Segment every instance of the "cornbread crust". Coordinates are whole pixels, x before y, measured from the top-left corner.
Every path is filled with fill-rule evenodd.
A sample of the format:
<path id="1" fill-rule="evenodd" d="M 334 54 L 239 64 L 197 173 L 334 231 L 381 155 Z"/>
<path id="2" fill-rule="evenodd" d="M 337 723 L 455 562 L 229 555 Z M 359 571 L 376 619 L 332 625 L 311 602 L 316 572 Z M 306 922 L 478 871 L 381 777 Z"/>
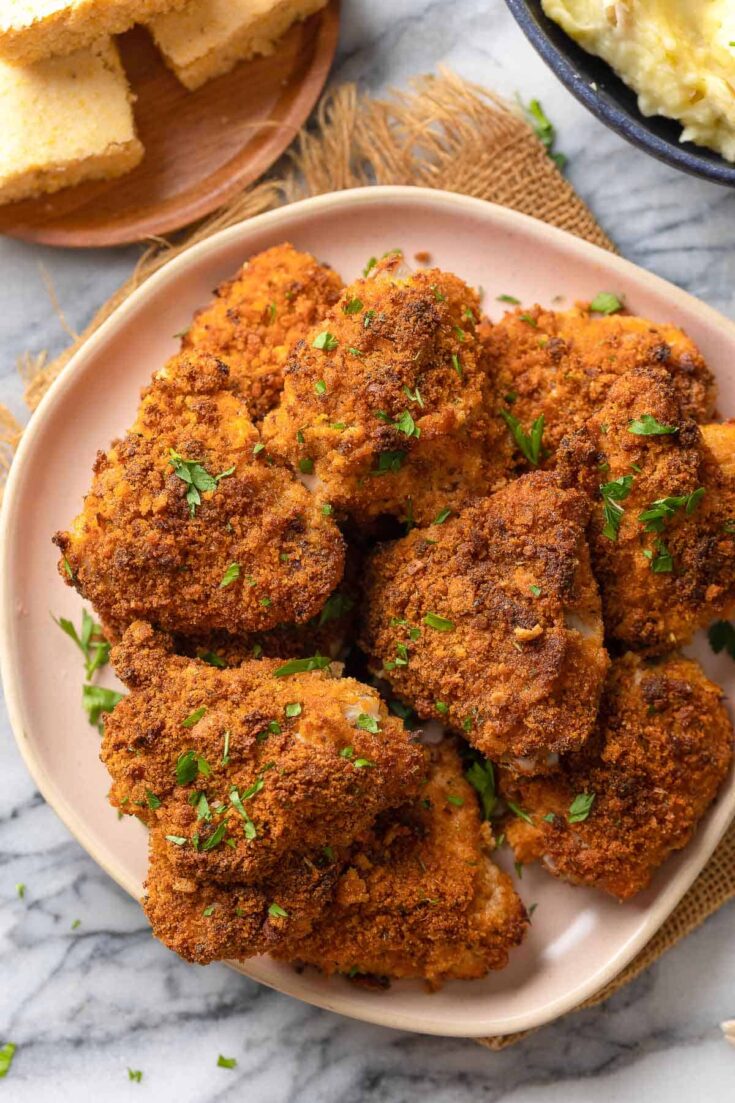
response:
<path id="1" fill-rule="evenodd" d="M 296 22 L 305 19 L 326 6 L 327 0 L 192 0 L 183 11 L 169 12 L 150 21 L 148 26 L 167 64 L 185 87 L 193 90 L 213 78 L 231 70 L 239 61 L 274 53 L 278 39 Z"/>
<path id="2" fill-rule="evenodd" d="M 104 38 L 91 49 L 62 58 L 51 58 L 26 68 L 19 68 L 0 63 L 0 131 L 3 137 L 0 146 L 0 202 L 8 202 L 55 191 L 83 180 L 116 177 L 135 167 L 143 157 L 144 148 L 136 136 L 131 106 L 133 99 L 113 41 Z"/>
<path id="3" fill-rule="evenodd" d="M 102 37 L 122 33 L 134 25 L 172 9 L 183 7 L 187 0 L 0 0 L 0 58 L 14 65 L 28 65 L 48 57 L 69 54 L 89 46 Z"/>

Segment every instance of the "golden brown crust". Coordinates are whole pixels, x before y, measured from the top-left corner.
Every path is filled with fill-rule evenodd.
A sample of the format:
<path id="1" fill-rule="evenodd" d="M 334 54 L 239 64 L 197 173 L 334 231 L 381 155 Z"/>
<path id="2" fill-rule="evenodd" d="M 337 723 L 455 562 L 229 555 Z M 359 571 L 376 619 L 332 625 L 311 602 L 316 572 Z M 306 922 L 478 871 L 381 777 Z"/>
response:
<path id="1" fill-rule="evenodd" d="M 559 449 L 558 470 L 565 484 L 584 486 L 595 500 L 590 533 L 593 567 L 602 592 L 604 625 L 610 637 L 636 650 L 659 654 L 688 642 L 695 630 L 718 616 L 726 616 L 735 602 L 735 480 L 720 468 L 705 445 L 698 425 L 683 415 L 670 377 L 664 368 L 638 368 L 614 383 L 606 403 L 582 429 L 565 440 Z M 628 479 L 627 496 L 618 502 L 619 529 L 615 540 L 605 534 L 605 512 L 600 486 Z M 660 531 L 646 531 L 652 525 L 640 516 L 666 497 L 682 499 L 657 525 Z M 658 435 L 638 435 L 630 429 L 647 415 L 677 432 Z"/>
<path id="2" fill-rule="evenodd" d="M 560 489 L 551 473 L 535 473 L 523 477 L 489 499 L 480 500 L 443 524 L 415 530 L 402 540 L 377 551 L 368 570 L 362 643 L 374 666 L 420 714 L 450 724 L 492 760 L 517 761 L 518 769 L 546 770 L 548 756 L 581 747 L 592 730 L 608 662 L 602 643 L 599 597 L 590 569 L 584 531 L 590 510 L 583 495 Z M 438 616 L 450 625 L 434 627 L 425 620 Z"/>
<path id="3" fill-rule="evenodd" d="M 338 274 L 309 254 L 296 251 L 292 245 L 285 243 L 252 257 L 235 276 L 218 287 L 212 302 L 197 313 L 182 340 L 182 350 L 215 355 L 227 364 L 254 421 L 259 421 L 277 404 L 283 385 L 283 371 L 290 347 L 337 301 L 343 285 Z"/>
<path id="4" fill-rule="evenodd" d="M 308 931 L 311 923 L 330 903 L 342 864 L 336 856 L 331 861 L 322 852 L 313 856 L 288 856 L 268 880 L 258 884 L 224 884 L 206 878 L 196 879 L 182 874 L 171 861 L 171 846 L 159 827 L 153 827 L 150 838 L 150 862 L 143 907 L 157 938 L 188 961 L 202 964 L 225 959 L 243 959 L 273 950 L 283 940 L 297 938 Z M 271 910 L 274 906 L 280 911 L 275 914 Z"/>
<path id="5" fill-rule="evenodd" d="M 449 979 L 478 978 L 507 964 L 509 950 L 520 943 L 528 924 L 525 910 L 508 877 L 489 860 L 492 842 L 487 824 L 482 824 L 475 794 L 462 775 L 462 765 L 454 745 L 449 740 L 432 748 L 429 777 L 420 800 L 380 818 L 375 827 L 353 849 L 350 861 L 337 886 L 334 902 L 314 924 L 311 934 L 276 947 L 274 955 L 316 966 L 325 972 L 425 979 L 434 987 Z"/>
<path id="6" fill-rule="evenodd" d="M 265 631 L 283 622 L 304 622 L 318 613 L 342 577 L 345 545 L 335 525 L 305 488 L 285 469 L 271 464 L 263 451 L 256 451 L 258 436 L 226 366 L 212 357 L 180 355 L 168 363 L 144 392 L 136 423 L 127 435 L 98 456 L 92 488 L 70 532 L 55 535 L 64 557 L 58 568 L 94 606 L 101 619 L 115 634 L 139 617 L 172 631 L 199 633 L 221 629 L 237 632 Z M 176 457 L 197 462 L 207 475 L 216 477 L 212 490 L 201 489 L 200 504 L 190 505 L 191 485 L 177 473 L 189 470 Z M 223 587 L 230 565 L 237 564 L 239 576 Z"/>
<path id="7" fill-rule="evenodd" d="M 508 313 L 496 326 L 485 322 L 479 328 L 494 378 L 498 404 L 510 410 L 526 428 L 543 413 L 545 420 L 544 445 L 553 453 L 564 436 L 581 427 L 606 399 L 609 389 L 618 377 L 635 367 L 662 365 L 671 373 L 685 416 L 703 422 L 713 416 L 716 394 L 714 379 L 695 344 L 678 327 L 624 314 L 594 316 L 583 304 L 571 311 L 557 312 L 535 306 Z"/>
<path id="8" fill-rule="evenodd" d="M 263 431 L 267 446 L 297 469 L 305 470 L 335 510 L 362 524 L 383 513 L 428 523 L 441 510 L 503 482 L 510 469 L 510 443 L 504 425 L 488 411 L 489 382 L 484 363 L 479 362 L 475 325 L 480 310 L 476 293 L 456 277 L 433 269 L 404 277 L 398 273 L 399 257 L 382 261 L 368 279 L 359 280 L 346 289 L 339 303 L 296 345 L 287 365 L 282 404 L 265 419 Z"/>
<path id="9" fill-rule="evenodd" d="M 630 652 L 613 664 L 604 695 L 596 736 L 587 750 L 564 758 L 557 776 L 524 780 L 502 771 L 500 782 L 501 793 L 515 802 L 533 822 L 513 818 L 507 824 L 507 837 L 521 863 L 541 858 L 551 873 L 574 883 L 595 886 L 625 900 L 647 886 L 654 872 L 672 852 L 686 846 L 727 775 L 732 761 L 733 728 L 722 701 L 722 690 L 707 679 L 697 663 L 674 655 L 652 666 Z M 570 807 L 578 794 L 595 794 L 587 820 L 569 823 Z"/>
<path id="10" fill-rule="evenodd" d="M 329 669 L 278 677 L 281 661 L 251 661 L 227 670 L 171 654 L 169 641 L 140 621 L 132 625 L 111 655 L 117 673 L 133 690 L 106 719 L 101 756 L 112 777 L 111 803 L 125 813 L 137 815 L 183 843 L 170 842 L 169 862 L 183 876 L 244 883 L 263 880 L 286 855 L 309 854 L 325 845 L 346 845 L 382 811 L 403 801 L 406 792 L 417 792 L 424 772 L 424 754 L 397 718 L 388 714 L 376 691 L 349 678 L 335 678 Z M 193 760 L 182 776 L 182 755 Z M 367 716 L 369 730 L 359 726 Z"/>

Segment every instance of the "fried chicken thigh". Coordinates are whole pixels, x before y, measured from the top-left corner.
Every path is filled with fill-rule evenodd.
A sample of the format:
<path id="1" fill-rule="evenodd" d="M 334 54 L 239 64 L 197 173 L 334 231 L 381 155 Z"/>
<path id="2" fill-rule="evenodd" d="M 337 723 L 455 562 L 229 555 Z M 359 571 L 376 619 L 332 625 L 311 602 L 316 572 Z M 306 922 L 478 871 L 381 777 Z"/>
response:
<path id="1" fill-rule="evenodd" d="M 213 357 L 180 355 L 167 364 L 144 392 L 136 422 L 126 436 L 96 458 L 93 485 L 71 530 L 54 537 L 63 554 L 59 573 L 92 603 L 106 627 L 116 634 L 139 617 L 168 630 L 194 634 L 223 629 L 236 633 L 264 631 L 284 622 L 304 622 L 318 614 L 342 577 L 345 546 L 339 531 L 314 498 L 285 468 L 269 464 L 228 368 Z"/>
<path id="2" fill-rule="evenodd" d="M 170 840 L 169 863 L 180 875 L 237 883 L 257 882 L 268 876 L 288 855 L 309 855 L 325 846 L 345 846 L 381 812 L 418 790 L 424 771 L 424 754 L 397 718 L 388 714 L 376 691 L 349 678 L 334 677 L 325 660 L 284 663 L 272 660 L 250 661 L 229 670 L 171 654 L 170 640 L 137 621 L 111 653 L 115 670 L 132 689 L 105 721 L 102 758 L 112 778 L 111 803 L 121 811 L 141 816 Z"/>
<path id="3" fill-rule="evenodd" d="M 540 472 L 525 476 L 490 498 L 477 501 L 443 524 L 414 530 L 402 540 L 377 550 L 367 573 L 362 644 L 374 668 L 421 717 L 437 719 L 463 735 L 487 757 L 529 772 L 545 772 L 560 752 L 581 748 L 593 728 L 608 661 L 603 645 L 599 595 L 591 572 L 585 534 L 590 505 L 580 492 L 560 489 L 553 474 Z"/>
<path id="4" fill-rule="evenodd" d="M 213 301 L 196 314 L 181 343 L 182 351 L 215 355 L 227 364 L 254 421 L 259 421 L 277 404 L 283 384 L 283 370 L 290 347 L 337 301 L 343 285 L 337 273 L 307 253 L 299 252 L 289 244 L 283 244 L 252 257 L 235 276 L 218 287 Z"/>
<path id="5" fill-rule="evenodd" d="M 490 409 L 488 377 L 474 329 L 480 313 L 477 294 L 456 277 L 433 269 L 403 276 L 398 256 L 381 261 L 367 279 L 358 280 L 346 289 L 337 305 L 295 347 L 287 365 L 282 403 L 264 421 L 263 432 L 268 448 L 306 476 L 336 511 L 362 525 L 383 513 L 428 524 L 442 509 L 503 482 L 511 466 L 510 443 L 505 427 Z"/>
<path id="6" fill-rule="evenodd" d="M 526 428 L 543 413 L 545 421 L 544 446 L 553 454 L 564 436 L 583 426 L 607 398 L 611 385 L 623 374 L 638 366 L 665 366 L 670 373 L 685 416 L 701 422 L 713 416 L 716 393 L 714 379 L 696 346 L 681 329 L 669 324 L 655 324 L 641 317 L 619 314 L 595 316 L 583 307 L 560 313 L 536 306 L 508 313 L 496 326 L 484 322 L 479 331 L 494 375 L 498 406 L 509 410 Z"/>
<path id="7" fill-rule="evenodd" d="M 488 824 L 481 821 L 475 793 L 463 777 L 461 760 L 451 741 L 432 747 L 429 776 L 420 799 L 408 802 L 397 812 L 388 813 L 354 846 L 348 865 L 338 883 L 334 902 L 313 925 L 311 933 L 275 947 L 275 956 L 314 965 L 327 974 L 340 973 L 385 978 L 425 978 L 434 988 L 446 980 L 478 978 L 507 964 L 509 950 L 519 944 L 527 926 L 526 912 L 508 877 L 489 859 L 493 844 Z"/>
<path id="8" fill-rule="evenodd" d="M 672 852 L 685 847 L 726 777 L 732 760 L 733 728 L 722 701 L 722 690 L 707 679 L 697 663 L 674 655 L 652 666 L 630 652 L 614 663 L 608 678 L 595 737 L 582 752 L 563 757 L 559 773 L 549 778 L 523 779 L 502 771 L 500 785 L 503 796 L 515 803 L 524 816 L 508 822 L 507 837 L 519 861 L 526 863 L 540 858 L 551 874 L 574 883 L 597 887 L 623 900 L 646 888 L 655 871 Z"/>
<path id="9" fill-rule="evenodd" d="M 638 368 L 614 383 L 607 401 L 582 430 L 565 439 L 559 450 L 558 473 L 566 485 L 583 486 L 596 501 L 591 528 L 592 563 L 602 594 L 605 628 L 610 637 L 631 649 L 660 654 L 686 643 L 695 631 L 717 617 L 727 616 L 735 603 L 735 479 L 718 464 L 697 425 L 683 414 L 672 379 L 664 368 Z"/>

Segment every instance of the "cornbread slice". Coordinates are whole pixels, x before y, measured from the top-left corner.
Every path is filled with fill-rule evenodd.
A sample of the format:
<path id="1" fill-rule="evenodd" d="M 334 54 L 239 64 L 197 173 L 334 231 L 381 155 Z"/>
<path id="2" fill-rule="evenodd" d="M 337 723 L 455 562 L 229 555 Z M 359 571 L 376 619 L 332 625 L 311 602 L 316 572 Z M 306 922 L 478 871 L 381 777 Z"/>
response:
<path id="1" fill-rule="evenodd" d="M 122 33 L 138 22 L 143 22 L 161 13 L 184 5 L 188 0 L 0 0 L 0 58 L 15 65 L 27 65 L 47 57 L 68 54 L 91 45 L 102 37 Z"/>
<path id="2" fill-rule="evenodd" d="M 55 191 L 83 180 L 116 177 L 135 167 L 143 156 L 143 146 L 136 137 L 131 106 L 132 98 L 115 46 L 110 39 L 104 39 L 89 50 L 77 52 L 67 57 L 47 59 L 27 68 L 0 63 L 0 202 L 4 203 Z"/>
<path id="3" fill-rule="evenodd" d="M 192 0 L 184 10 L 165 14 L 150 21 L 148 25 L 167 64 L 186 88 L 193 90 L 209 80 L 230 70 L 240 60 L 273 53 L 278 39 L 297 21 L 305 19 L 326 5 L 327 0 Z"/>

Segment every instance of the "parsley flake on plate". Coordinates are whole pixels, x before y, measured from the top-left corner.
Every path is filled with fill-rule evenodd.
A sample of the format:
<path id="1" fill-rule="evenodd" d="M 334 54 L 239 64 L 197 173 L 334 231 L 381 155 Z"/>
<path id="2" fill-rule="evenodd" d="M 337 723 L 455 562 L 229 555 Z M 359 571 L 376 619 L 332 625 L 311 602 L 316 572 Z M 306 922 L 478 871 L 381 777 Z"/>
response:
<path id="1" fill-rule="evenodd" d="M 492 762 L 477 757 L 465 773 L 465 778 L 476 791 L 481 803 L 485 820 L 490 818 L 496 806 L 496 790 L 494 768 Z"/>
<path id="2" fill-rule="evenodd" d="M 129 1081 L 140 1083 L 143 1077 L 143 1070 L 136 1070 L 129 1068 L 127 1069 Z"/>
<path id="3" fill-rule="evenodd" d="M 357 728 L 376 734 L 380 732 L 379 720 L 373 715 L 365 713 L 361 713 L 357 718 L 356 723 Z"/>
<path id="4" fill-rule="evenodd" d="M 238 1063 L 236 1058 L 228 1058 L 220 1054 L 217 1061 L 217 1067 L 232 1069 L 236 1068 Z"/>
<path id="5" fill-rule="evenodd" d="M 521 300 L 512 295 L 506 294 L 501 294 L 496 297 L 497 301 L 507 303 L 513 305 L 520 305 Z"/>
<path id="6" fill-rule="evenodd" d="M 567 163 L 567 156 L 554 150 L 556 139 L 556 129 L 545 113 L 538 99 L 533 99 L 524 109 L 536 136 L 547 151 L 549 156 L 561 171 Z"/>
<path id="7" fill-rule="evenodd" d="M 120 700 L 122 700 L 124 695 L 114 690 L 94 685 L 82 685 L 82 703 L 90 724 L 94 726 L 99 726 L 101 715 L 111 713 Z"/>
<path id="8" fill-rule="evenodd" d="M 514 802 L 507 800 L 506 803 L 515 816 L 528 823 L 529 824 L 533 825 L 533 820 L 529 813 L 524 810 Z"/>
<path id="9" fill-rule="evenodd" d="M 380 476 L 390 473 L 397 473 L 401 468 L 406 457 L 406 452 L 399 450 L 381 452 L 377 458 L 377 466 L 369 474 Z"/>
<path id="10" fill-rule="evenodd" d="M 599 292 L 591 302 L 589 308 L 591 312 L 606 315 L 611 315 L 622 310 L 624 305 L 623 300 L 611 292 Z"/>
<path id="11" fill-rule="evenodd" d="M 735 625 L 729 621 L 723 620 L 718 620 L 711 625 L 708 630 L 708 637 L 710 645 L 716 655 L 724 651 L 735 661 Z"/>
<path id="12" fill-rule="evenodd" d="M 83 654 L 85 662 L 85 675 L 87 682 L 91 680 L 95 672 L 106 665 L 109 659 L 110 644 L 105 638 L 101 628 L 85 609 L 82 613 L 82 621 L 79 633 L 72 622 L 62 617 L 53 620 L 76 645 Z"/>

